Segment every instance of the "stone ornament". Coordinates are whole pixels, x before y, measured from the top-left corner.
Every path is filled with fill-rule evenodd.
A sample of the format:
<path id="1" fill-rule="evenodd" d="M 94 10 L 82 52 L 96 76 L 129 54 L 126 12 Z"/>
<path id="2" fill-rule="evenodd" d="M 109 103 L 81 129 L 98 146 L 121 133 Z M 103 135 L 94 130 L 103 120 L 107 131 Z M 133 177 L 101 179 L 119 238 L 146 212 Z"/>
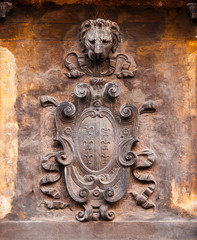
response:
<path id="1" fill-rule="evenodd" d="M 120 41 L 120 31 L 117 23 L 113 22 L 109 20 L 99 19 L 94 20 L 88 20 L 82 23 L 81 27 L 80 36 L 80 40 L 82 49 L 80 53 L 72 52 L 67 55 L 64 62 L 65 66 L 68 70 L 65 74 L 68 78 L 79 78 L 86 74 L 86 75 L 96 77 L 100 77 L 109 76 L 115 74 L 117 78 L 133 78 L 136 70 L 136 65 L 133 59 L 129 60 L 127 56 L 123 54 L 114 55 Z"/>
<path id="2" fill-rule="evenodd" d="M 133 167 L 133 173 L 136 179 L 140 181 L 153 183 L 141 195 L 135 192 L 130 193 L 137 202 L 137 204 L 145 208 L 149 208 L 155 205 L 147 200 L 154 190 L 155 181 L 152 175 L 148 174 L 139 174 L 138 169 L 150 167 L 154 161 L 154 153 L 148 150 L 142 152 L 138 156 L 131 150 L 134 144 L 138 142 L 138 122 L 139 114 L 148 111 L 156 110 L 150 102 L 145 103 L 139 112 L 136 106 L 130 103 L 123 104 L 120 108 L 119 113 L 115 111 L 113 105 L 121 92 L 120 86 L 114 82 L 106 83 L 104 79 L 100 78 L 94 78 L 90 80 L 90 84 L 85 83 L 81 83 L 76 86 L 74 92 L 75 96 L 79 99 L 77 106 L 70 102 L 58 103 L 55 99 L 48 96 L 42 96 L 41 101 L 42 107 L 55 106 L 55 114 L 56 136 L 55 141 L 58 141 L 62 146 L 62 151 L 55 153 L 49 153 L 44 156 L 42 160 L 42 165 L 45 170 L 54 171 L 57 175 L 47 175 L 41 179 L 40 184 L 42 192 L 54 198 L 53 202 L 46 202 L 47 208 L 65 208 L 67 204 L 58 200 L 61 194 L 54 188 L 46 188 L 45 184 L 55 182 L 60 179 L 59 167 L 63 166 L 66 185 L 70 197 L 84 207 L 84 212 L 78 212 L 76 216 L 77 220 L 81 221 L 101 218 L 105 220 L 112 220 L 115 215 L 113 211 L 109 210 L 110 205 L 120 200 L 125 195 L 128 185 L 130 173 L 130 167 Z M 147 156 L 147 159 L 138 163 L 137 160 L 142 155 Z M 54 164 L 49 163 L 49 158 L 54 158 Z"/>
<path id="3" fill-rule="evenodd" d="M 187 4 L 187 8 L 192 19 L 192 20 L 196 20 L 197 18 L 197 2 L 188 2 Z"/>
<path id="4" fill-rule="evenodd" d="M 8 13 L 12 8 L 12 3 L 8 2 L 0 2 L 0 18 L 5 19 L 6 17 L 6 13 Z"/>
<path id="5" fill-rule="evenodd" d="M 148 101 L 143 104 L 139 110 L 133 103 L 125 103 L 117 110 L 121 89 L 118 83 L 114 82 L 108 82 L 100 76 L 109 75 L 113 73 L 118 77 L 133 77 L 133 72 L 128 71 L 130 64 L 128 58 L 124 55 L 120 54 L 112 59 L 110 53 L 114 53 L 120 40 L 120 35 L 119 28 L 117 24 L 108 20 L 98 19 L 86 21 L 82 24 L 81 31 L 81 41 L 84 47 L 83 51 L 85 57 L 81 58 L 75 53 L 70 53 L 65 62 L 70 72 L 66 74 L 69 77 L 79 77 L 85 74 L 96 76 L 90 78 L 89 83 L 79 83 L 75 86 L 74 93 L 75 101 L 59 103 L 56 99 L 50 96 L 41 96 L 41 103 L 42 107 L 52 107 L 56 131 L 55 139 L 62 147 L 62 151 L 47 153 L 42 159 L 42 168 L 50 173 L 40 180 L 40 190 L 45 194 L 51 197 L 53 201 L 45 201 L 45 205 L 50 209 L 63 209 L 68 207 L 68 203 L 63 200 L 61 192 L 52 185 L 60 180 L 62 167 L 64 170 L 64 178 L 68 195 L 85 210 L 77 212 L 76 217 L 77 221 L 95 220 L 101 219 L 106 220 L 113 220 L 116 214 L 110 208 L 115 203 L 121 200 L 127 192 L 131 171 L 136 179 L 142 183 L 150 184 L 143 192 L 129 192 L 138 205 L 146 209 L 154 207 L 154 203 L 150 202 L 148 199 L 155 189 L 155 178 L 149 173 L 147 174 L 140 170 L 151 167 L 155 159 L 154 153 L 148 149 L 144 150 L 137 154 L 133 150 L 138 141 L 138 123 L 140 115 L 146 113 L 151 113 L 156 111 L 156 104 L 152 101 Z M 76 65 L 68 61 L 68 57 L 72 55 L 75 56 L 81 69 L 77 70 Z M 110 63 L 115 58 L 114 64 L 112 69 Z M 86 60 L 92 63 L 86 65 Z"/>

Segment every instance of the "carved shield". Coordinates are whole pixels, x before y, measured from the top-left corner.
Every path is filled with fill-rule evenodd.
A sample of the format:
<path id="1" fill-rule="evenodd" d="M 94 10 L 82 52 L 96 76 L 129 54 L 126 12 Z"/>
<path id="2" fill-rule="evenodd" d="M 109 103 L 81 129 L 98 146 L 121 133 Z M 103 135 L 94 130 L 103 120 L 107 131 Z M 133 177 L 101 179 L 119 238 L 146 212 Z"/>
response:
<path id="1" fill-rule="evenodd" d="M 120 86 L 116 83 L 109 83 L 104 85 L 102 79 L 94 79 L 88 84 L 78 84 L 75 89 L 75 95 L 79 100 L 77 106 L 69 102 L 64 102 L 57 108 L 56 113 L 57 140 L 60 141 L 63 147 L 63 151 L 57 154 L 56 159 L 59 163 L 65 166 L 65 179 L 67 188 L 71 197 L 76 201 L 80 203 L 89 203 L 93 209 L 104 206 L 108 203 L 116 202 L 122 198 L 126 191 L 130 172 L 129 167 L 135 162 L 136 158 L 135 154 L 129 151 L 136 140 L 137 142 L 137 132 L 138 110 L 133 104 L 125 104 L 121 106 L 120 113 L 116 113 L 113 108 L 109 108 L 120 93 Z M 77 220 L 84 220 L 84 213 L 81 217 L 80 213 Z M 86 102 L 89 106 L 88 108 L 85 103 Z"/>
<path id="2" fill-rule="evenodd" d="M 110 112 L 106 110 L 101 108 L 99 114 L 91 108 L 85 111 L 81 116 L 77 125 L 76 134 L 76 145 L 78 153 L 79 160 L 85 170 L 91 173 L 95 173 L 102 172 L 110 163 L 113 159 L 116 154 L 115 151 L 115 143 L 114 139 L 116 139 L 117 131 L 116 125 Z"/>

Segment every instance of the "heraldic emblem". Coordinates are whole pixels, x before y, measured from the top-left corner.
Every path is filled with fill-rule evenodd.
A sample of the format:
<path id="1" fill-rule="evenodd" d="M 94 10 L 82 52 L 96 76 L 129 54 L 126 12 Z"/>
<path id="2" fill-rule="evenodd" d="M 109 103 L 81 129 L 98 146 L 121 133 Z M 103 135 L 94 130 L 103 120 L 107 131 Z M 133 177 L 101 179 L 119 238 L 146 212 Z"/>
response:
<path id="1" fill-rule="evenodd" d="M 140 181 L 150 182 L 151 184 L 144 192 L 139 194 L 134 192 L 132 195 L 139 205 L 145 208 L 155 207 L 153 203 L 147 200 L 154 190 L 155 182 L 152 176 L 138 175 L 137 169 L 152 166 L 154 159 L 154 153 L 148 150 L 141 153 L 141 155 L 146 155 L 147 159 L 142 163 L 138 164 L 137 160 L 140 156 L 133 152 L 132 148 L 138 141 L 138 121 L 139 115 L 147 111 L 155 111 L 155 104 L 151 101 L 146 102 L 139 110 L 133 103 L 126 103 L 122 105 L 117 109 L 117 102 L 122 90 L 117 82 L 107 82 L 102 77 L 93 76 L 88 83 L 81 83 L 77 84 L 74 90 L 74 95 L 75 99 L 74 103 L 70 102 L 65 102 L 59 103 L 55 98 L 48 96 L 41 97 L 41 103 L 43 107 L 51 106 L 55 106 L 55 121 L 56 133 L 55 140 L 61 144 L 62 150 L 56 153 L 48 153 L 42 159 L 42 167 L 49 172 L 55 171 L 57 175 L 47 175 L 42 178 L 40 182 L 41 191 L 53 198 L 53 202 L 45 202 L 48 208 L 64 209 L 67 205 L 60 200 L 60 192 L 54 188 L 47 188 L 46 184 L 55 182 L 60 179 L 60 165 L 64 170 L 64 175 L 66 187 L 70 197 L 84 208 L 84 211 L 79 211 L 76 215 L 76 219 L 80 221 L 101 219 L 108 220 L 113 220 L 116 214 L 109 208 L 115 203 L 122 199 L 127 191 L 130 175 L 130 169 L 132 166 L 134 176 Z M 91 50 L 87 51 L 87 57 L 83 61 L 89 57 L 88 61 L 94 61 L 94 68 L 97 61 L 100 61 L 100 66 L 106 59 L 110 65 L 110 52 L 109 50 L 102 56 L 104 45 L 100 44 L 102 39 L 107 46 L 113 43 L 110 37 L 106 33 L 106 39 L 99 35 L 92 37 L 94 28 L 97 28 L 98 23 L 102 24 L 106 24 L 107 28 L 111 27 L 117 37 L 118 33 L 117 24 L 109 21 L 99 19 L 90 21 L 86 24 L 82 24 L 83 34 L 84 36 L 84 25 L 90 32 L 91 44 L 95 43 L 95 53 Z M 70 63 L 66 59 L 66 66 L 71 72 L 66 74 L 69 77 L 81 77 L 89 70 L 82 71 L 82 68 L 77 70 L 74 65 Z M 129 73 L 127 59 L 127 70 L 121 70 L 120 66 L 118 76 L 125 77 L 133 77 L 133 73 Z M 117 69 L 115 68 L 109 71 L 112 75 Z M 54 164 L 48 160 L 54 158 Z M 124 68 L 124 64 L 120 65 Z"/>

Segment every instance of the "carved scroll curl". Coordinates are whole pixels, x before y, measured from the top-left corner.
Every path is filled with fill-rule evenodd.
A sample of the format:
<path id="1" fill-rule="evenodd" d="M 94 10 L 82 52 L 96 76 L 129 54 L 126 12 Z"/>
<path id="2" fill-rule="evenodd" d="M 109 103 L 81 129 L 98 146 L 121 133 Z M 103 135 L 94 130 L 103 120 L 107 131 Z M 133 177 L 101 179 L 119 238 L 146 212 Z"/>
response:
<path id="1" fill-rule="evenodd" d="M 85 204 L 83 205 L 84 209 L 84 212 L 80 211 L 77 213 L 76 218 L 78 221 L 86 221 L 91 219 L 93 215 L 93 210 L 91 205 Z"/>
<path id="2" fill-rule="evenodd" d="M 151 185 L 144 190 L 141 194 L 134 191 L 130 193 L 136 201 L 137 203 L 137 205 L 139 205 L 146 209 L 150 208 L 155 207 L 154 203 L 153 203 L 147 200 L 153 192 L 155 188 L 155 181 L 154 177 L 150 174 L 142 173 L 138 171 L 141 169 L 151 167 L 154 162 L 155 158 L 155 157 L 154 153 L 150 150 L 145 150 L 138 154 L 139 159 L 141 155 L 142 156 L 147 156 L 147 159 L 143 160 L 137 162 L 133 170 L 133 174 L 136 179 L 142 182 L 152 183 L 151 184 Z"/>
<path id="3" fill-rule="evenodd" d="M 118 84 L 115 82 L 110 82 L 106 84 L 106 90 L 109 96 L 113 98 L 115 98 L 119 96 L 120 95 L 121 89 L 119 85 L 120 84 Z"/>
<path id="4" fill-rule="evenodd" d="M 56 199 L 60 199 L 60 193 L 57 189 L 53 188 L 49 188 L 45 187 L 46 184 L 53 183 L 57 182 L 61 177 L 59 166 L 58 164 L 54 163 L 49 163 L 49 159 L 51 158 L 55 158 L 55 157 L 57 153 L 53 152 L 54 153 L 49 153 L 45 155 L 42 159 L 42 163 L 41 164 L 44 170 L 51 172 L 51 173 L 56 172 L 56 175 L 52 174 L 44 176 L 40 181 L 40 190 L 45 194 L 53 198 L 54 199 L 52 202 L 48 201 L 44 201 L 45 205 L 50 209 L 54 208 L 59 209 L 59 208 L 62 209 L 67 207 L 69 205 Z"/>
<path id="5" fill-rule="evenodd" d="M 127 167 L 132 166 L 136 161 L 137 157 L 135 153 L 130 151 L 126 151 L 127 147 L 133 144 L 134 140 L 133 138 L 128 138 L 130 139 L 123 140 L 120 145 L 119 150 L 120 148 L 119 158 L 119 162 L 122 166 Z"/>
<path id="6" fill-rule="evenodd" d="M 100 211 L 101 217 L 105 220 L 111 221 L 112 220 L 115 218 L 115 213 L 114 212 L 110 210 L 111 211 L 107 210 L 110 208 L 109 207 L 106 203 L 104 206 L 104 204 L 100 206 Z"/>
<path id="7" fill-rule="evenodd" d="M 141 114 L 148 113 L 152 113 L 156 111 L 157 107 L 156 103 L 154 101 L 150 100 L 146 102 L 141 106 L 140 110 L 139 108 L 139 113 Z"/>
<path id="8" fill-rule="evenodd" d="M 41 106 L 44 107 L 53 106 L 57 107 L 59 104 L 57 100 L 53 97 L 49 96 L 43 96 L 40 98 Z"/>
<path id="9" fill-rule="evenodd" d="M 78 84 L 75 88 L 74 93 L 77 97 L 81 98 L 85 98 L 90 90 L 89 85 L 85 83 L 82 83 Z"/>
<path id="10" fill-rule="evenodd" d="M 63 109 L 62 111 L 64 115 L 64 116 L 69 117 L 73 117 L 76 111 L 75 105 L 73 103 L 69 102 L 63 102 L 60 107 Z"/>
<path id="11" fill-rule="evenodd" d="M 70 164 L 72 162 L 73 156 L 72 155 L 70 156 L 64 152 L 58 152 L 60 153 L 56 154 L 55 158 L 57 162 L 61 164 L 62 165 L 66 166 Z"/>
<path id="12" fill-rule="evenodd" d="M 133 115 L 133 107 L 134 109 L 133 104 L 126 104 L 128 103 L 124 104 L 120 107 L 120 112 L 121 116 L 125 118 L 132 117 Z"/>
<path id="13" fill-rule="evenodd" d="M 103 194 L 105 200 L 110 202 L 112 197 L 114 196 L 114 190 L 110 187 L 106 189 Z"/>

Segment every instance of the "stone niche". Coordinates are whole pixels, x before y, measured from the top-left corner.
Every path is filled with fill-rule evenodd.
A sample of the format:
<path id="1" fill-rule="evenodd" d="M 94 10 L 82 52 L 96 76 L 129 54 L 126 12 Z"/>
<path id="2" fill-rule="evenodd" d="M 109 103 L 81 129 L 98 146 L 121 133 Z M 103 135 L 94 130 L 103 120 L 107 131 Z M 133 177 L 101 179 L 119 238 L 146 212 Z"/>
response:
<path id="1" fill-rule="evenodd" d="M 153 239 L 166 240 L 173 239 L 194 240 L 197 236 L 197 147 L 197 110 L 196 106 L 197 70 L 197 25 L 191 19 L 182 0 L 174 5 L 168 1 L 155 1 L 148 5 L 148 0 L 143 6 L 142 1 L 133 1 L 133 4 L 123 4 L 117 3 L 105 5 L 90 5 L 88 1 L 83 5 L 73 3 L 69 6 L 67 2 L 45 4 L 39 1 L 39 5 L 13 5 L 13 9 L 6 15 L 6 20 L 0 22 L 0 98 L 1 102 L 0 115 L 0 157 L 0 240 L 83 239 Z M 114 133 L 110 136 L 110 148 L 115 150 L 109 151 L 107 161 L 117 157 L 117 150 L 123 157 L 109 174 L 113 175 L 118 166 L 122 166 L 120 175 L 125 179 L 116 185 L 110 185 L 107 193 L 97 188 L 90 192 L 86 201 L 77 201 L 67 188 L 68 184 L 65 174 L 67 164 L 64 160 L 77 152 L 75 143 L 83 154 L 83 145 L 87 137 L 83 135 L 83 128 L 75 127 L 85 125 L 94 121 L 89 117 L 74 121 L 74 133 L 70 135 L 72 130 L 71 123 L 74 119 L 80 119 L 86 109 L 99 109 L 102 100 L 110 113 L 104 121 L 98 123 L 114 129 Z M 90 19 L 105 19 L 117 24 L 113 29 L 117 42 L 113 55 L 103 68 L 92 64 L 92 60 L 100 64 L 100 60 L 84 48 L 81 24 Z M 105 214 L 108 208 L 94 206 L 94 214 L 87 208 L 86 216 L 91 216 L 84 219 L 82 210 L 85 203 L 97 197 L 101 192 L 105 203 L 109 201 L 109 215 Z M 116 194 L 119 188 L 125 190 L 118 201 L 110 202 L 110 194 Z M 63 131 L 68 144 L 74 141 L 74 149 L 65 146 L 60 138 Z M 90 164 L 89 168 L 94 170 L 94 177 L 101 169 L 101 165 L 94 166 L 84 160 L 83 165 Z M 132 139 L 126 147 L 120 144 L 122 139 L 129 139 L 128 134 Z M 97 148 L 91 155 L 106 156 Z M 111 40 L 102 38 L 103 49 Z M 87 191 L 81 191 L 79 195 L 86 198 Z M 93 134 L 98 143 L 98 129 Z M 127 115 L 130 110 L 133 117 L 130 121 Z M 96 45 L 96 38 L 88 40 Z M 110 165 L 104 161 L 104 169 Z M 71 115 L 70 110 L 75 112 L 72 119 Z M 96 56 L 100 55 L 98 46 Z M 87 97 L 83 96 L 84 92 L 88 92 Z M 68 106 L 65 111 L 61 106 Z M 77 176 L 74 182 L 79 182 Z M 78 190 L 75 185 L 72 190 Z M 64 119 L 61 111 L 65 113 Z M 97 178 L 97 182 L 103 182 Z"/>

